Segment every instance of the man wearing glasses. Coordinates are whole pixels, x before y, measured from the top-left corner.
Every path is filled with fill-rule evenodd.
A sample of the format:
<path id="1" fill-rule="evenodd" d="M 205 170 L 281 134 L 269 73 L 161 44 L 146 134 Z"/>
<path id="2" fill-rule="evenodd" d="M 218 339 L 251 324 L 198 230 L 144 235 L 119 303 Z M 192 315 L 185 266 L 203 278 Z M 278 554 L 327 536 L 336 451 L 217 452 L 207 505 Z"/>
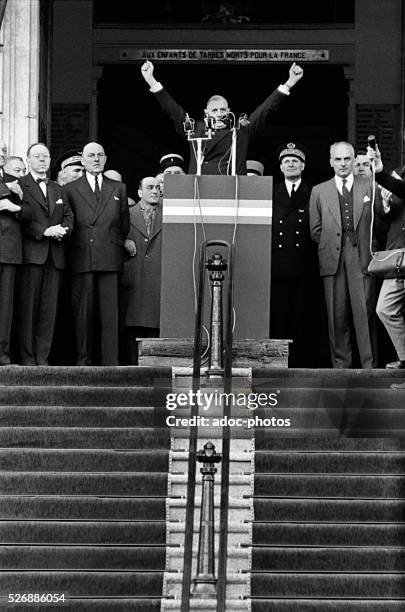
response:
<path id="1" fill-rule="evenodd" d="M 35 143 L 28 148 L 27 159 L 30 172 L 19 180 L 23 193 L 23 200 L 29 205 L 32 216 L 31 221 L 22 223 L 23 245 L 23 266 L 19 277 L 18 322 L 18 335 L 21 364 L 26 365 L 48 365 L 48 359 L 51 348 L 56 321 L 58 297 L 62 273 L 65 266 L 65 240 L 72 230 L 73 224 L 73 213 L 63 197 L 62 188 L 55 182 L 47 179 L 47 174 L 50 164 L 50 156 L 48 148 L 43 143 Z"/>

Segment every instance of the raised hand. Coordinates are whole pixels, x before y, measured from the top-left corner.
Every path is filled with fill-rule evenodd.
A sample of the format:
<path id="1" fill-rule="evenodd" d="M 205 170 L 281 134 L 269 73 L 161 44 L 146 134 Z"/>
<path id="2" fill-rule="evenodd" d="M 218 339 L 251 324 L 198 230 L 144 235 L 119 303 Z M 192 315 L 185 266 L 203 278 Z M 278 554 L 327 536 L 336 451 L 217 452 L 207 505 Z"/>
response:
<path id="1" fill-rule="evenodd" d="M 291 89 L 303 76 L 303 70 L 299 65 L 294 62 L 291 66 L 289 70 L 289 77 L 285 85 Z"/>
<path id="2" fill-rule="evenodd" d="M 154 66 L 152 62 L 148 60 L 144 62 L 141 68 L 141 72 L 143 77 L 150 87 L 154 85 L 156 82 L 156 80 L 153 73 L 154 73 Z"/>

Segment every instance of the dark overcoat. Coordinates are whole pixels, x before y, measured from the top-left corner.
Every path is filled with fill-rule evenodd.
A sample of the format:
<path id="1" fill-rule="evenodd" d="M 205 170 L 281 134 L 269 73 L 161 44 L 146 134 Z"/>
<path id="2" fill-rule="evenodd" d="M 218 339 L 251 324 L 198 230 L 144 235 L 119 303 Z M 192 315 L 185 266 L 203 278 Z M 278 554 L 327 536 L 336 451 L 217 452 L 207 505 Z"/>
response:
<path id="1" fill-rule="evenodd" d="M 133 240 L 136 246 L 137 254 L 133 257 L 128 257 L 124 264 L 122 278 L 122 293 L 124 313 L 124 326 L 137 326 L 159 328 L 160 324 L 161 257 L 162 247 L 162 207 L 159 203 L 156 208 L 150 235 L 148 236 L 142 211 L 139 203 L 130 207 L 130 227 L 128 239 Z"/>
<path id="2" fill-rule="evenodd" d="M 22 238 L 20 226 L 21 221 L 29 221 L 31 218 L 31 211 L 29 205 L 21 201 L 19 197 L 9 191 L 5 183 L 16 181 L 16 177 L 6 174 L 5 173 L 4 178 L 0 179 L 0 197 L 9 198 L 12 202 L 21 206 L 21 210 L 18 214 L 5 210 L 0 212 L 0 263 L 9 264 L 18 264 L 22 263 Z"/>

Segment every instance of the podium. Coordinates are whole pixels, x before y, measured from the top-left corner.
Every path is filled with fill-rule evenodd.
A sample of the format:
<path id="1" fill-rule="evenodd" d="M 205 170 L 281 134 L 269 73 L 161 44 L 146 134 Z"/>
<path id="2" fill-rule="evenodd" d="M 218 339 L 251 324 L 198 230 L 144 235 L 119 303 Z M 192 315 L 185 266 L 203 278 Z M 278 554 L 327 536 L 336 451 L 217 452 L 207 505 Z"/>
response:
<path id="1" fill-rule="evenodd" d="M 160 337 L 165 338 L 191 338 L 194 334 L 195 295 L 198 279 L 198 261 L 201 242 L 205 240 L 224 240 L 235 245 L 234 279 L 234 305 L 235 313 L 234 340 L 269 338 L 270 304 L 272 194 L 272 177 L 169 175 L 165 178 L 163 211 L 161 305 L 160 316 Z M 205 325 L 209 323 L 210 296 L 207 290 L 205 297 Z"/>

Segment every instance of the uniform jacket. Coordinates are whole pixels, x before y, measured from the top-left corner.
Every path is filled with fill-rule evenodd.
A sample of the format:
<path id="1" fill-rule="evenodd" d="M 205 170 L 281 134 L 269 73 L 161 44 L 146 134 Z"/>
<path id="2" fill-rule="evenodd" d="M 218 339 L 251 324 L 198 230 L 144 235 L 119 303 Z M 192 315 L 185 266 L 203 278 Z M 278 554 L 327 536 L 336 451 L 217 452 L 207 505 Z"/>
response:
<path id="1" fill-rule="evenodd" d="M 320 271 L 321 276 L 335 275 L 337 271 L 341 249 L 342 234 L 341 215 L 337 188 L 334 177 L 328 181 L 324 182 L 313 187 L 310 199 L 310 229 L 312 238 L 318 245 L 318 252 Z M 354 227 L 357 239 L 360 262 L 363 273 L 367 273 L 367 268 L 371 258 L 370 247 L 371 208 L 372 196 L 372 187 L 369 180 L 361 177 L 354 177 L 353 190 Z M 372 249 L 377 251 L 378 245 L 373 240 Z M 375 197 L 379 197 L 377 189 Z"/>
<path id="2" fill-rule="evenodd" d="M 31 211 L 29 205 L 21 201 L 19 197 L 9 191 L 5 183 L 16 181 L 15 177 L 5 173 L 4 178 L 0 178 L 0 198 L 6 197 L 16 204 L 21 205 L 21 211 L 18 213 L 13 213 L 9 211 L 0 211 L 0 263 L 9 264 L 18 264 L 22 263 L 22 239 L 20 227 L 21 221 L 29 221 L 31 217 Z"/>
<path id="3" fill-rule="evenodd" d="M 128 257 L 124 265 L 122 281 L 125 315 L 125 326 L 159 327 L 160 315 L 161 262 L 162 240 L 162 204 L 157 204 L 150 235 L 148 237 L 142 211 L 139 203 L 130 207 L 130 230 L 127 238 L 135 242 L 137 253 L 134 257 Z"/>
<path id="4" fill-rule="evenodd" d="M 319 276 L 319 271 L 315 245 L 311 238 L 309 227 L 309 202 L 311 191 L 311 186 L 303 180 L 294 194 L 290 199 L 284 180 L 275 186 L 273 194 L 272 246 L 272 277 L 313 276 Z"/>
<path id="5" fill-rule="evenodd" d="M 71 232 L 73 225 L 73 214 L 69 206 L 63 197 L 62 188 L 55 181 L 47 181 L 47 201 L 45 201 L 42 190 L 30 173 L 18 180 L 23 192 L 23 200 L 31 207 L 32 219 L 27 223 L 22 223 L 23 243 L 23 263 L 43 265 L 47 259 L 49 252 L 51 253 L 53 262 L 57 269 L 65 269 L 65 243 L 67 236 L 61 241 L 42 235 L 48 227 L 59 224 L 67 228 Z"/>
<path id="6" fill-rule="evenodd" d="M 106 271 L 117 272 L 121 270 L 124 257 L 124 250 L 123 245 L 129 229 L 129 216 L 126 187 L 123 183 L 103 177 L 100 199 L 98 203 L 85 175 L 84 176 L 64 186 L 63 190 L 67 201 L 73 212 L 75 218 L 74 227 L 69 242 L 69 253 L 72 274 L 87 272 Z"/>
<path id="7" fill-rule="evenodd" d="M 259 134 L 263 131 L 271 113 L 277 110 L 281 102 L 288 97 L 277 89 L 249 116 L 249 124 L 241 127 L 237 131 L 236 164 L 236 175 L 246 175 L 246 162 L 249 140 L 253 135 Z M 201 172 L 206 175 L 231 174 L 230 166 L 228 170 L 229 153 L 232 141 L 231 130 L 227 128 L 215 131 L 213 139 L 203 142 L 204 159 Z M 171 96 L 166 90 L 162 89 L 154 94 L 166 114 L 173 120 L 176 131 L 180 136 L 185 137 L 183 123 L 186 117 L 186 112 Z M 196 159 L 190 142 L 190 161 L 188 173 L 196 174 Z M 205 136 L 206 127 L 203 121 L 197 121 L 195 129 L 195 136 Z"/>

